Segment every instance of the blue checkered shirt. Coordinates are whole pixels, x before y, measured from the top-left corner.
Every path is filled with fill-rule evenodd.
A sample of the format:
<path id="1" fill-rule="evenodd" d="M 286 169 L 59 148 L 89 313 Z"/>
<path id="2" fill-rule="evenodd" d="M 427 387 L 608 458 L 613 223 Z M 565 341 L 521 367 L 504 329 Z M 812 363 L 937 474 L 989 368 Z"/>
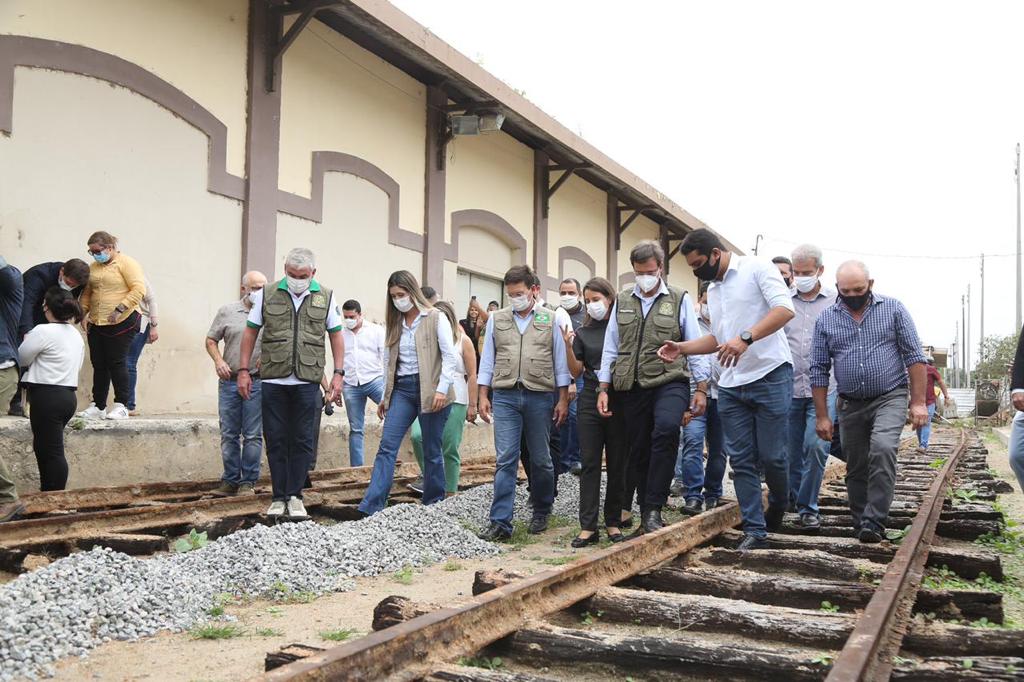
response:
<path id="1" fill-rule="evenodd" d="M 818 318 L 815 326 L 810 375 L 812 387 L 827 387 L 829 383 L 829 367 L 833 366 L 840 395 L 856 399 L 871 399 L 908 384 L 907 368 L 916 363 L 924 363 L 925 359 L 914 323 L 908 311 L 898 300 L 874 294 L 860 323 L 856 322 L 844 304 L 840 300 L 824 310 Z"/>

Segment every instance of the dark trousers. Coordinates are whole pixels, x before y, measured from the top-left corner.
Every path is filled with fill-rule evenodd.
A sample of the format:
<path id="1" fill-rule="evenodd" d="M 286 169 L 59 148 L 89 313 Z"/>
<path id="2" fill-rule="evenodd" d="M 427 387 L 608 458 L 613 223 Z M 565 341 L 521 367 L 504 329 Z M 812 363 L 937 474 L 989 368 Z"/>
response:
<path id="1" fill-rule="evenodd" d="M 662 507 L 667 501 L 676 461 L 680 438 L 680 427 L 683 415 L 689 404 L 689 384 L 682 381 L 676 381 L 652 388 L 637 387 L 617 395 L 626 425 L 626 432 L 629 443 L 629 465 L 637 493 L 637 497 L 642 510 Z"/>
<path id="2" fill-rule="evenodd" d="M 554 496 L 557 497 L 558 485 L 558 477 L 569 470 L 562 467 L 561 456 L 561 429 L 555 428 L 552 422 L 549 437 L 549 451 L 554 470 Z M 527 489 L 531 491 L 531 456 L 525 427 L 520 440 L 520 461 L 527 476 Z M 560 393 L 557 389 L 553 394 L 553 406 L 558 402 Z"/>
<path id="3" fill-rule="evenodd" d="M 88 342 L 91 362 L 93 366 L 93 401 L 98 409 L 106 409 L 110 383 L 114 388 L 114 401 L 127 406 L 130 399 L 130 383 L 127 360 L 130 347 L 140 328 L 140 315 L 136 311 L 120 323 L 106 326 L 89 325 Z"/>
<path id="4" fill-rule="evenodd" d="M 28 384 L 28 395 L 31 406 L 30 421 L 33 437 L 33 447 L 40 474 L 40 491 L 64 490 L 66 486 L 68 475 L 68 464 L 65 456 L 64 437 L 64 427 L 74 415 L 77 407 L 76 391 L 74 387 Z"/>
<path id="5" fill-rule="evenodd" d="M 302 488 L 313 453 L 313 438 L 315 417 L 322 404 L 319 384 L 307 383 L 295 385 L 285 385 L 270 383 L 264 380 L 262 384 L 262 422 L 272 485 L 273 499 L 283 501 L 290 497 L 302 498 Z"/>
<path id="6" fill-rule="evenodd" d="M 628 449 L 624 420 L 619 410 L 620 406 L 614 394 L 610 396 L 612 416 L 608 418 L 601 417 L 596 408 L 597 396 L 595 391 L 584 389 L 577 399 L 578 406 L 577 420 L 581 461 L 579 522 L 582 530 L 597 531 L 597 522 L 600 503 L 600 491 L 602 460 L 603 454 L 607 469 L 607 478 L 604 505 L 604 523 L 606 527 L 619 527 L 621 520 Z"/>

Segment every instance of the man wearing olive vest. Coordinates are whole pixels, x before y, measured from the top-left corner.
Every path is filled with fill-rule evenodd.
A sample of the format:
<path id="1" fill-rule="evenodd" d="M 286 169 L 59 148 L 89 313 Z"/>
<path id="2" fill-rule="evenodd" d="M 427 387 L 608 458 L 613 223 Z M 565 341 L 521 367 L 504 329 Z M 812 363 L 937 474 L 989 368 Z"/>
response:
<path id="1" fill-rule="evenodd" d="M 620 292 L 611 312 L 606 330 L 600 371 L 597 409 L 602 416 L 610 416 L 608 389 L 614 385 L 619 409 L 623 410 L 630 445 L 629 466 L 636 485 L 643 520 L 637 534 L 655 531 L 663 526 L 661 510 L 668 498 L 680 437 L 680 426 L 684 412 L 688 409 L 696 416 L 702 415 L 706 405 L 710 367 L 706 358 L 682 356 L 672 363 L 664 363 L 656 353 L 665 342 L 695 339 L 702 336 L 688 292 L 665 283 L 663 275 L 664 251 L 656 241 L 646 240 L 637 244 L 630 253 L 636 284 Z M 691 400 L 689 383 L 691 376 L 697 383 Z"/>
<path id="2" fill-rule="evenodd" d="M 315 417 L 324 404 L 319 390 L 325 367 L 325 332 L 329 335 L 333 359 L 333 374 L 325 400 L 332 401 L 341 394 L 344 362 L 343 319 L 332 292 L 313 279 L 316 271 L 314 254 L 309 249 L 297 248 L 289 251 L 284 264 L 285 278 L 251 294 L 252 305 L 242 339 L 237 382 L 240 395 L 248 400 L 251 385 L 250 362 L 257 335 L 262 327 L 260 375 L 262 379 L 262 420 L 273 493 L 273 499 L 266 516 L 300 520 L 308 518 L 302 500 L 302 488 L 313 453 Z"/>
<path id="3" fill-rule="evenodd" d="M 489 528 L 480 536 L 491 541 L 508 540 L 512 534 L 513 507 L 520 452 L 520 439 L 524 434 L 529 445 L 530 493 L 533 510 L 529 533 L 540 533 L 546 529 L 554 497 L 554 469 L 549 448 L 550 429 L 562 425 L 568 410 L 568 388 L 571 378 L 566 359 L 566 346 L 561 332 L 557 327 L 555 313 L 539 304 L 537 290 L 533 286 L 536 276 L 530 267 L 523 265 L 510 268 L 503 279 L 510 307 L 491 313 L 487 323 L 478 379 L 479 393 L 479 414 L 486 422 L 491 423 L 493 406 L 495 447 L 497 459 Z"/>

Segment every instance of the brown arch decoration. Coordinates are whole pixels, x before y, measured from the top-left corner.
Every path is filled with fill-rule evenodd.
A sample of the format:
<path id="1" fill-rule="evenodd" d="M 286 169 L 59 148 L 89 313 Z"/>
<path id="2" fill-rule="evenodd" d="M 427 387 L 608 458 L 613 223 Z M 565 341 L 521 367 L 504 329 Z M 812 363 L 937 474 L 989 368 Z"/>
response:
<path id="1" fill-rule="evenodd" d="M 98 79 L 125 88 L 150 100 L 182 119 L 208 137 L 208 191 L 237 200 L 245 200 L 245 179 L 228 172 L 226 168 L 227 126 L 196 101 L 166 81 L 139 66 L 111 54 L 90 48 L 56 41 L 15 35 L 0 35 L 0 133 L 10 136 L 13 132 L 14 80 L 16 67 L 39 68 L 71 73 Z"/>
<path id="2" fill-rule="evenodd" d="M 317 151 L 312 154 L 311 187 L 311 197 L 307 198 L 278 189 L 278 211 L 319 223 L 323 223 L 324 177 L 326 172 L 339 172 L 353 175 L 369 182 L 377 187 L 388 196 L 388 240 L 390 244 L 419 252 L 424 250 L 424 235 L 402 229 L 399 225 L 399 204 L 400 188 L 397 181 L 378 167 L 366 160 L 346 153 L 329 151 Z"/>
<path id="3" fill-rule="evenodd" d="M 451 217 L 451 243 L 446 244 L 445 260 L 458 263 L 459 257 L 459 233 L 462 227 L 474 227 L 479 228 L 498 238 L 513 249 L 513 262 L 526 263 L 526 238 L 502 217 L 490 211 L 479 209 L 465 209 L 452 212 Z"/>
<path id="4" fill-rule="evenodd" d="M 559 248 L 558 253 L 559 268 L 558 271 L 559 284 L 566 277 L 564 265 L 566 260 L 573 260 L 581 263 L 588 269 L 591 278 L 595 275 L 596 269 L 596 263 L 590 255 L 578 247 L 572 246 L 564 246 Z"/>

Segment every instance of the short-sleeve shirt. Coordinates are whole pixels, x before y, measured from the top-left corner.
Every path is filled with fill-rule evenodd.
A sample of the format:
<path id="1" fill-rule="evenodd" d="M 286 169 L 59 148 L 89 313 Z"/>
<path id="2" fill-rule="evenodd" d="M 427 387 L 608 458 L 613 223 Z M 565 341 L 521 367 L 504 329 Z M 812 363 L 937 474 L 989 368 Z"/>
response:
<path id="1" fill-rule="evenodd" d="M 935 387 L 937 380 L 941 378 L 940 374 L 934 366 L 929 364 L 927 370 L 926 404 L 929 405 L 936 403 L 937 398 L 935 391 Z"/>
<path id="2" fill-rule="evenodd" d="M 250 311 L 241 300 L 222 306 L 218 311 L 208 332 L 207 337 L 219 342 L 224 341 L 222 356 L 234 375 L 240 367 L 240 345 Z M 257 367 L 260 357 L 260 344 L 258 339 L 253 351 L 250 361 L 252 369 Z"/>
<path id="3" fill-rule="evenodd" d="M 579 327 L 573 340 L 573 354 L 584 364 L 584 390 L 595 391 L 599 383 L 597 373 L 600 368 L 603 350 L 604 339 L 608 321 L 604 320 L 593 320 L 587 324 Z"/>

